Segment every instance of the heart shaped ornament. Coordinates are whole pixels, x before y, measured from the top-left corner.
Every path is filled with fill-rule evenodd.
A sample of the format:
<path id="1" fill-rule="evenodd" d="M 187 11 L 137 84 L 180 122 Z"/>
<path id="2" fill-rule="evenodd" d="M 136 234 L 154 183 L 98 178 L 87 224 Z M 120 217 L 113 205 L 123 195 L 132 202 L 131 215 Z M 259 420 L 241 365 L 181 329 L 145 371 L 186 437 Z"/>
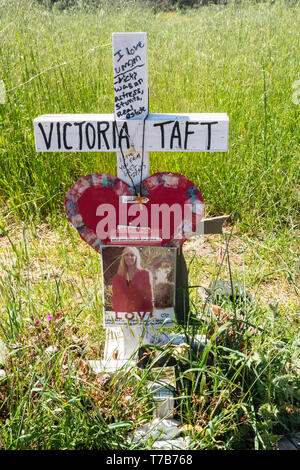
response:
<path id="1" fill-rule="evenodd" d="M 96 250 L 100 252 L 103 245 L 138 245 L 178 247 L 195 233 L 204 213 L 204 202 L 200 192 L 191 181 L 182 175 L 165 172 L 154 174 L 144 180 L 140 186 L 140 192 L 137 197 L 134 188 L 115 177 L 101 172 L 85 176 L 79 179 L 68 192 L 65 199 L 65 207 L 68 219 L 78 231 L 81 238 Z"/>

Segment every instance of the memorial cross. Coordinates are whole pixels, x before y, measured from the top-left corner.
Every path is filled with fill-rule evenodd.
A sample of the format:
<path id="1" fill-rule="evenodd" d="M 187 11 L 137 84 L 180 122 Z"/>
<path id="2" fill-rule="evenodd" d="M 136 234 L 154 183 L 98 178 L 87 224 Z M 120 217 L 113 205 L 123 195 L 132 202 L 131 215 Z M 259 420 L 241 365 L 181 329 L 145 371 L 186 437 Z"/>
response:
<path id="1" fill-rule="evenodd" d="M 43 115 L 34 119 L 35 144 L 37 152 L 117 152 L 117 177 L 134 188 L 139 202 L 143 202 L 140 186 L 141 182 L 150 175 L 149 151 L 184 152 L 226 152 L 228 148 L 229 118 L 225 113 L 213 113 L 149 114 L 148 97 L 147 40 L 146 33 L 113 33 L 114 110 L 114 114 L 75 114 Z M 110 343 L 106 342 L 106 357 L 111 353 L 114 343 L 119 352 L 114 364 L 107 367 L 116 371 L 130 356 L 138 344 L 138 336 L 143 335 L 143 327 L 134 326 L 135 335 L 130 332 L 130 327 L 115 328 L 113 332 L 109 330 Z M 226 217 L 220 217 L 212 225 L 207 218 L 212 233 L 220 233 L 222 223 Z M 123 351 L 120 352 L 120 342 L 123 343 Z M 204 226 L 202 233 L 208 233 Z M 172 85 L 170 81 L 170 93 Z"/>
<path id="2" fill-rule="evenodd" d="M 119 178 L 132 186 L 132 179 L 135 184 L 139 184 L 141 180 L 149 176 L 149 151 L 212 152 L 224 152 L 228 150 L 229 117 L 224 113 L 204 114 L 189 113 L 173 114 L 149 114 L 148 102 L 147 42 L 145 33 L 113 33 L 114 99 L 115 114 L 75 114 L 45 115 L 34 118 L 34 127 L 36 148 L 37 152 L 117 152 L 117 173 Z M 170 81 L 170 93 L 172 85 Z"/>

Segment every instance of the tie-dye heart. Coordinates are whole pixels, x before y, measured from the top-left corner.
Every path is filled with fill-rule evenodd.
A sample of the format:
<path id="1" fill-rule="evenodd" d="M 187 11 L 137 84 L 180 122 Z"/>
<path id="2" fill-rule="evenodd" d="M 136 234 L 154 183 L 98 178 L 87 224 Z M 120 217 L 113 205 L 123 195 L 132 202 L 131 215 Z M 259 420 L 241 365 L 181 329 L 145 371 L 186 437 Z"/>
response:
<path id="1" fill-rule="evenodd" d="M 140 197 L 137 197 L 134 189 L 119 179 L 108 174 L 98 173 L 85 176 L 79 179 L 68 192 L 65 199 L 65 206 L 68 219 L 78 231 L 82 239 L 90 245 L 97 251 L 101 251 L 101 245 L 138 245 L 161 246 L 179 246 L 194 234 L 203 216 L 204 206 L 202 195 L 192 182 L 182 175 L 164 172 L 154 174 L 143 181 L 140 186 Z"/>

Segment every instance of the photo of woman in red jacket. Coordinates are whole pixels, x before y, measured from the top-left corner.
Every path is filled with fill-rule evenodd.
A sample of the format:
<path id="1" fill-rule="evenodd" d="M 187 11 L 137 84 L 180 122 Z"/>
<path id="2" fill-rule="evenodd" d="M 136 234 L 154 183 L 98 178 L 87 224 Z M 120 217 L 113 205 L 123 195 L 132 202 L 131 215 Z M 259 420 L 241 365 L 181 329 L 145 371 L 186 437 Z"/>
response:
<path id="1" fill-rule="evenodd" d="M 127 246 L 122 252 L 117 272 L 112 279 L 112 307 L 115 312 L 125 312 L 130 313 L 135 312 L 144 313 L 150 313 L 150 319 L 153 315 L 154 307 L 153 284 L 152 274 L 149 270 L 141 268 L 141 260 L 139 250 L 135 247 Z"/>

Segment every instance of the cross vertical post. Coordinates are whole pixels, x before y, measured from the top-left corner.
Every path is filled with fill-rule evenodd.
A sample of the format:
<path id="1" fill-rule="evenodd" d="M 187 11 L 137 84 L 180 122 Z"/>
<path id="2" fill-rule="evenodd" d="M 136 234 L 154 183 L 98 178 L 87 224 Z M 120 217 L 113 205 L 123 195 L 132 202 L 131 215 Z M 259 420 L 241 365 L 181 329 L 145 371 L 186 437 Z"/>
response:
<path id="1" fill-rule="evenodd" d="M 135 121 L 136 126 L 128 136 L 130 145 L 130 150 L 120 149 L 117 153 L 117 176 L 122 180 L 130 185 L 138 185 L 144 179 L 150 175 L 149 160 L 149 153 L 142 149 L 137 152 L 134 146 L 134 142 L 137 132 L 143 132 L 143 141 L 145 136 L 144 121 L 147 117 L 149 113 L 148 84 L 147 49 L 147 38 L 146 33 L 113 33 L 112 39 L 113 47 L 114 96 L 114 111 L 116 120 Z"/>
<path id="2" fill-rule="evenodd" d="M 134 146 L 134 139 L 143 126 L 143 134 L 145 134 L 144 121 L 149 114 L 148 83 L 147 50 L 147 38 L 146 33 L 112 33 L 113 55 L 114 97 L 114 112 L 116 121 L 135 121 L 135 127 L 130 134 L 123 131 L 123 126 L 119 132 L 119 142 L 122 146 L 122 137 L 127 143 L 126 136 L 129 141 L 130 149 L 120 148 L 117 152 L 117 174 L 118 178 L 130 185 L 136 187 L 136 192 L 140 192 L 139 183 L 150 175 L 149 152 L 145 152 L 142 144 L 142 149 L 137 152 Z M 106 328 L 106 340 L 104 356 L 100 369 L 115 370 L 131 359 L 136 362 L 138 347 L 145 332 L 144 327 L 135 325 L 131 327 L 129 326 Z M 121 356 L 118 361 L 118 355 Z"/>

